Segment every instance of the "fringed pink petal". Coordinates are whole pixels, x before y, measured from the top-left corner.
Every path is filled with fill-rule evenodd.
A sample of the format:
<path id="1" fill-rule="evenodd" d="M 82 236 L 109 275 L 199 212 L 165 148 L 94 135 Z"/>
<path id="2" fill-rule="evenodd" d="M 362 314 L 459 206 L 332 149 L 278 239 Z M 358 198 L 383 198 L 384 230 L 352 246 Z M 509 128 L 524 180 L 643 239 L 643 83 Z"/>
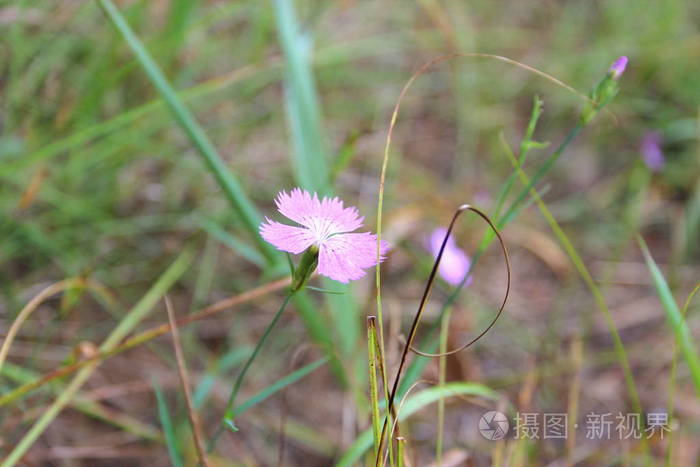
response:
<path id="1" fill-rule="evenodd" d="M 318 273 L 343 283 L 363 277 L 365 273 L 364 269 L 377 265 L 377 236 L 366 231 L 366 233 L 349 233 L 332 236 L 320 245 L 318 268 Z M 389 248 L 388 243 L 382 241 L 380 249 L 380 262 Z"/>
<path id="2" fill-rule="evenodd" d="M 313 244 L 315 240 L 313 233 L 308 229 L 294 226 L 290 226 L 266 219 L 260 226 L 260 233 L 263 238 L 280 250 L 294 254 L 298 254 L 303 252 Z"/>
<path id="3" fill-rule="evenodd" d="M 319 199 L 316 193 L 312 194 L 299 188 L 294 188 L 290 193 L 280 192 L 276 200 L 276 204 L 280 213 L 292 220 L 306 227 L 313 228 L 321 223 L 328 225 L 330 223 L 332 233 L 350 232 L 361 227 L 363 220 L 356 208 L 352 207 L 345 208 L 342 201 L 336 197 Z"/>

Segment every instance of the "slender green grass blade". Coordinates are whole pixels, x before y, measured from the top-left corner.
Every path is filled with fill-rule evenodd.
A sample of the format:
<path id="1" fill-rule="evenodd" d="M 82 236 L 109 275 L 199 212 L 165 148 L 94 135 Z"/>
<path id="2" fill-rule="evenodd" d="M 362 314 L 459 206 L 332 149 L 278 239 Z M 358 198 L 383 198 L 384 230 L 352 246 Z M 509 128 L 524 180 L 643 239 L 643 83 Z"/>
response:
<path id="1" fill-rule="evenodd" d="M 274 3 L 280 42 L 285 58 L 285 93 L 287 113 L 293 145 L 293 167 L 296 178 L 303 187 L 316 191 L 320 194 L 330 194 L 328 166 L 322 131 L 320 109 L 311 67 L 311 58 L 312 44 L 310 36 L 300 30 L 296 17 L 292 0 L 275 0 Z"/>
<path id="2" fill-rule="evenodd" d="M 691 255 L 698 251 L 700 247 L 698 240 L 700 237 L 700 183 L 699 181 L 695 188 L 695 192 L 687 206 L 686 211 L 686 250 L 688 255 Z"/>
<path id="3" fill-rule="evenodd" d="M 76 397 L 72 402 L 72 406 L 83 413 L 93 418 L 118 428 L 124 432 L 129 433 L 145 440 L 160 443 L 164 442 L 161 432 L 155 427 L 141 421 L 124 413 L 114 411 L 109 409 L 104 405 L 90 399 L 81 397 Z"/>
<path id="4" fill-rule="evenodd" d="M 674 342 L 673 354 L 669 378 L 667 407 L 669 420 L 673 420 L 674 414 L 677 377 L 676 379 L 678 360 L 678 341 Z M 681 311 L 681 317 L 685 319 L 689 307 L 694 297 L 700 289 L 700 281 L 698 283 L 690 294 L 689 294 Z M 671 432 L 667 441 L 666 466 L 670 467 L 674 445 L 674 439 L 673 432 Z"/>
<path id="5" fill-rule="evenodd" d="M 442 465 L 444 426 L 445 404 L 444 398 L 438 399 L 437 422 L 436 449 L 435 459 L 437 465 Z M 440 340 L 440 353 L 447 353 L 447 344 L 451 312 L 449 308 L 443 316 L 441 321 Z M 439 385 L 444 386 L 446 381 L 446 369 L 447 357 L 443 355 L 439 357 L 438 380 Z"/>
<path id="6" fill-rule="evenodd" d="M 307 285 L 306 288 L 323 294 L 342 295 L 346 293 L 346 292 L 339 291 L 333 290 L 329 290 L 317 287 Z"/>
<path id="7" fill-rule="evenodd" d="M 177 122 L 185 132 L 196 149 L 203 158 L 209 170 L 221 187 L 246 229 L 270 264 L 278 262 L 282 257 L 266 242 L 262 239 L 258 233 L 261 217 L 254 206 L 247 197 L 237 178 L 229 170 L 204 131 L 181 100 L 145 47 L 132 30 L 111 0 L 98 0 L 100 5 L 127 43 L 153 84 L 162 96 Z"/>
<path id="8" fill-rule="evenodd" d="M 202 229 L 235 252 L 239 253 L 242 257 L 261 268 L 265 266 L 265 257 L 261 255 L 258 251 L 235 236 L 223 228 L 213 220 L 202 216 L 197 219 Z"/>
<path id="9" fill-rule="evenodd" d="M 379 409 L 379 399 L 377 379 L 377 340 L 376 317 L 371 316 L 367 318 L 368 344 L 368 362 L 370 390 L 370 397 L 372 429 L 374 444 L 374 452 L 376 457 L 379 451 L 381 428 L 381 415 Z"/>
<path id="10" fill-rule="evenodd" d="M 397 451 L 397 467 L 404 467 L 405 463 L 405 449 L 406 439 L 403 437 L 396 437 Z M 439 462 L 438 465 L 442 465 Z"/>
<path id="11" fill-rule="evenodd" d="M 497 393 L 485 386 L 474 383 L 458 382 L 460 383 L 449 383 L 442 386 L 437 386 L 426 389 L 413 396 L 410 396 L 402 407 L 398 415 L 399 420 L 402 421 L 409 417 L 422 408 L 437 401 L 441 398 L 451 397 L 457 395 L 465 395 L 478 396 L 490 399 L 497 399 Z M 356 465 L 364 454 L 372 445 L 373 434 L 372 429 L 368 429 L 358 436 L 355 441 L 351 446 L 341 457 L 335 466 L 339 467 L 350 467 Z"/>
<path id="12" fill-rule="evenodd" d="M 22 147 L 22 141 L 18 139 L 0 140 L 0 158 L 12 159 L 0 167 L 0 173 L 15 174 L 18 168 L 28 166 L 43 160 L 51 159 L 67 151 L 71 151 L 100 137 L 137 123 L 145 117 L 156 119 L 166 106 L 162 97 L 130 109 L 108 119 L 78 130 L 25 154 Z M 250 78 L 255 78 L 259 81 L 265 81 L 277 76 L 280 65 L 276 60 L 264 66 L 248 66 L 233 71 L 223 76 L 212 79 L 178 92 L 179 98 L 184 102 L 190 102 L 210 96 Z M 324 66 L 333 66 L 340 62 L 377 54 L 379 50 L 373 40 L 361 47 L 361 53 L 355 50 L 356 46 L 337 46 L 321 49 L 315 57 L 315 63 Z M 24 154 L 21 159 L 15 160 L 16 156 Z"/>
<path id="13" fill-rule="evenodd" d="M 167 448 L 171 462 L 174 467 L 182 467 L 184 464 L 181 453 L 182 451 L 177 438 L 175 428 L 173 424 L 164 394 L 157 380 L 153 379 L 152 383 L 156 397 L 159 417 L 165 438 Z"/>
<path id="14" fill-rule="evenodd" d="M 296 181 L 304 188 L 326 196 L 332 194 L 329 178 L 329 171 L 321 119 L 321 111 L 313 75 L 312 62 L 312 42 L 309 34 L 301 30 L 295 14 L 293 2 L 289 0 L 275 0 L 274 4 L 280 45 L 283 51 L 285 60 L 285 89 L 286 107 L 293 147 L 292 162 Z M 323 280 L 324 288 L 341 292 L 337 295 L 326 295 L 326 301 L 332 314 L 340 353 L 344 357 L 353 353 L 361 333 L 361 326 L 358 317 L 357 308 L 349 285 L 339 284 L 330 280 Z M 334 334 L 324 323 L 316 318 L 320 313 L 310 309 L 303 309 L 304 322 L 314 321 L 311 326 L 329 336 Z M 360 380 L 366 374 L 362 370 Z M 355 379 L 342 378 L 351 381 Z"/>
<path id="15" fill-rule="evenodd" d="M 238 416 L 258 404 L 262 402 L 284 388 L 300 380 L 327 362 L 328 358 L 324 357 L 295 371 L 284 377 L 260 391 L 255 395 L 235 408 L 233 412 L 234 416 Z"/>
<path id="16" fill-rule="evenodd" d="M 682 352 L 691 374 L 691 378 L 695 387 L 696 393 L 700 398 L 700 359 L 692 336 L 685 320 L 680 311 L 666 280 L 652 256 L 644 240 L 639 236 L 639 244 L 645 258 L 646 263 L 652 277 L 652 281 L 662 304 L 668 321 L 676 336 L 677 344 Z"/>
<path id="17" fill-rule="evenodd" d="M 352 134 L 339 150 L 337 155 L 333 162 L 330 172 L 330 183 L 333 184 L 337 177 L 345 170 L 357 153 L 357 142 L 360 136 L 360 132 L 356 132 Z"/>
<path id="18" fill-rule="evenodd" d="M 163 46 L 168 49 L 171 57 L 181 49 L 187 35 L 188 25 L 192 16 L 192 12 L 198 7 L 199 0 L 173 0 L 170 4 L 170 8 L 168 13 L 167 22 L 163 34 Z"/>

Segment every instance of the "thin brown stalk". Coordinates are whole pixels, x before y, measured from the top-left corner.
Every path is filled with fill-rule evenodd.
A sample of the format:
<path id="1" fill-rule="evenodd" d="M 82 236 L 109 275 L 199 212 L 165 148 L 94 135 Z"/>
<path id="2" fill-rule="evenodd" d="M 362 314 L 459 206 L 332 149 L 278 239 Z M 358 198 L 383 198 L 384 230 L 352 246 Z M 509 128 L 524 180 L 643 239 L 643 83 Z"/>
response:
<path id="1" fill-rule="evenodd" d="M 165 299 L 166 306 L 172 337 L 173 345 L 176 357 L 178 371 L 186 402 L 189 419 L 197 452 L 201 465 L 205 467 L 209 466 L 202 439 L 203 439 L 201 422 L 193 406 L 189 377 L 179 335 L 178 327 L 171 302 L 166 294 Z"/>
<path id="2" fill-rule="evenodd" d="M 105 295 L 108 295 L 103 286 L 93 281 L 83 278 L 73 278 L 57 282 L 47 287 L 29 301 L 25 307 L 19 312 L 13 323 L 7 333 L 0 349 L 0 370 L 1 370 L 14 339 L 22 325 L 31 314 L 35 310 L 46 300 L 53 295 L 68 289 L 82 287 L 92 288 Z"/>

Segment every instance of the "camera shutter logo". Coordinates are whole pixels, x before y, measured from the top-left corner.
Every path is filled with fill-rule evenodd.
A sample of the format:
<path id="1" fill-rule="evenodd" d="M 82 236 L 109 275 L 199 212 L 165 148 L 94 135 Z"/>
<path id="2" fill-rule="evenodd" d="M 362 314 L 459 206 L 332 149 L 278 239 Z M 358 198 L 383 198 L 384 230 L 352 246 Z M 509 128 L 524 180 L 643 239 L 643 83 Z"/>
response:
<path id="1" fill-rule="evenodd" d="M 478 427 L 481 434 L 486 439 L 494 441 L 503 439 L 507 435 L 509 428 L 509 423 L 507 417 L 503 413 L 496 411 L 489 411 L 481 416 L 478 423 Z"/>

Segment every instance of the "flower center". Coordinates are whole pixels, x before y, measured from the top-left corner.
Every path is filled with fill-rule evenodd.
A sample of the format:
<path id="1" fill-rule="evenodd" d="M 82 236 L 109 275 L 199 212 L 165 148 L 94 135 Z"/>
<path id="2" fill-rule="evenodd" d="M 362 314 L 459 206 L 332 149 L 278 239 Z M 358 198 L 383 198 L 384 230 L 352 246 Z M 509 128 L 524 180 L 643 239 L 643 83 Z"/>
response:
<path id="1" fill-rule="evenodd" d="M 306 226 L 311 230 L 315 237 L 316 244 L 320 245 L 332 236 L 341 230 L 338 224 L 330 219 L 318 217 L 312 217 L 307 220 Z"/>

